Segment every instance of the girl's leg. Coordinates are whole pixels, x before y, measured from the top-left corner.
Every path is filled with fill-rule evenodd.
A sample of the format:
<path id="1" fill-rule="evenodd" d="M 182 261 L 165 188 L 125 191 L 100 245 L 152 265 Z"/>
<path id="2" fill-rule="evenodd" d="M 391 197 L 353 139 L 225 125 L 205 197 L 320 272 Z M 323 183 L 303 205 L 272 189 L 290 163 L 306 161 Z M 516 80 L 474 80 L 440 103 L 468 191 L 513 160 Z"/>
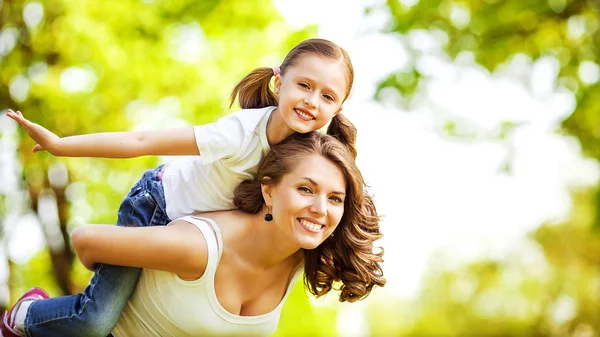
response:
<path id="1" fill-rule="evenodd" d="M 26 336 L 44 337 L 73 336 L 105 337 L 109 335 L 118 321 L 129 297 L 135 288 L 142 269 L 109 265 L 98 265 L 90 283 L 82 293 L 70 296 L 64 296 L 35 301 L 30 305 L 25 322 L 25 330 Z"/>
<path id="2" fill-rule="evenodd" d="M 29 307 L 25 321 L 25 335 L 31 337 L 76 336 L 105 337 L 109 335 L 118 321 L 125 306 L 137 283 L 141 270 L 137 268 L 98 264 L 93 277 L 90 283 L 83 292 L 72 296 L 65 296 L 35 301 Z M 170 221 L 166 215 L 163 187 L 158 177 L 161 167 L 146 172 L 143 177 L 132 189 L 123 201 L 119 210 L 118 226 L 146 226 L 165 225 Z"/>

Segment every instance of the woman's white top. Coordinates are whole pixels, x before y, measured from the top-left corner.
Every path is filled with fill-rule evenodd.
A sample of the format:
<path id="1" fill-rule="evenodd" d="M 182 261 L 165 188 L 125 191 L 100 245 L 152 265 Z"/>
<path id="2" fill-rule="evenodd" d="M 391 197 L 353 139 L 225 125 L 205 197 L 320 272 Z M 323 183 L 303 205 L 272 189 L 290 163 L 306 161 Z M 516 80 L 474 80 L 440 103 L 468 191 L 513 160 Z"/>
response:
<path id="1" fill-rule="evenodd" d="M 205 273 L 201 278 L 191 281 L 182 280 L 174 273 L 156 270 L 144 269 L 134 292 L 130 298 L 112 334 L 116 337 L 160 336 L 164 337 L 171 336 L 183 337 L 188 336 L 269 336 L 276 330 L 283 304 L 303 270 L 301 263 L 290 277 L 285 295 L 275 309 L 268 313 L 256 316 L 241 316 L 230 313 L 221 306 L 216 296 L 214 278 L 222 252 L 222 239 L 219 227 L 211 218 L 188 216 L 181 219 L 196 225 L 205 238 L 208 249 L 208 262 Z"/>
<path id="2" fill-rule="evenodd" d="M 272 112 L 276 107 L 271 106 L 260 109 L 244 109 L 224 117 L 213 123 L 194 127 L 195 140 L 201 156 L 192 156 L 178 160 L 166 166 L 162 176 L 166 206 L 166 213 L 170 219 L 174 219 L 200 212 L 235 209 L 232 201 L 234 190 L 243 180 L 254 178 L 258 168 L 258 164 L 270 149 L 267 137 L 267 125 Z"/>

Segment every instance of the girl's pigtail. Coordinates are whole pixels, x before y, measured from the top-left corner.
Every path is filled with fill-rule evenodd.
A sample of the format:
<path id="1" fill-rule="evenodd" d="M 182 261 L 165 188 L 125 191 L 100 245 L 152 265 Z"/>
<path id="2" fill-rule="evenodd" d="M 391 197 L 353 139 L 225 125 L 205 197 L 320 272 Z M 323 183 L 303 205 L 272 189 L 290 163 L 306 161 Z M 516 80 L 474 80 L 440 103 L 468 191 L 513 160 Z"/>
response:
<path id="1" fill-rule="evenodd" d="M 234 88 L 230 96 L 230 107 L 232 106 L 237 98 L 241 108 L 243 109 L 262 108 L 269 106 L 277 106 L 278 100 L 276 96 L 270 88 L 270 82 L 271 78 L 274 74 L 274 70 L 272 68 L 264 67 L 255 69 L 245 76 Z"/>
<path id="2" fill-rule="evenodd" d="M 353 124 L 345 117 L 340 113 L 339 113 L 333 117 L 327 129 L 327 134 L 335 137 L 348 147 L 355 160 L 357 155 L 356 144 L 356 137 L 357 131 Z"/>

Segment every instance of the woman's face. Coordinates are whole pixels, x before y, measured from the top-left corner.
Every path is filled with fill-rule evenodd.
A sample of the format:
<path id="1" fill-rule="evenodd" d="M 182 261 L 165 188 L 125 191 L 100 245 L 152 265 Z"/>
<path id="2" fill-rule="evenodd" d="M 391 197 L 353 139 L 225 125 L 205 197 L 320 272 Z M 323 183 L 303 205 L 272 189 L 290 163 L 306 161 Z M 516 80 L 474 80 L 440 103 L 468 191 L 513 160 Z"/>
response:
<path id="1" fill-rule="evenodd" d="M 317 154 L 301 158 L 293 171 L 285 175 L 277 185 L 265 187 L 267 205 L 272 206 L 273 222 L 277 229 L 281 231 L 303 249 L 313 249 L 320 245 L 324 240 L 328 238 L 338 225 L 344 212 L 344 201 L 346 194 L 346 184 L 342 170 L 332 162 Z"/>

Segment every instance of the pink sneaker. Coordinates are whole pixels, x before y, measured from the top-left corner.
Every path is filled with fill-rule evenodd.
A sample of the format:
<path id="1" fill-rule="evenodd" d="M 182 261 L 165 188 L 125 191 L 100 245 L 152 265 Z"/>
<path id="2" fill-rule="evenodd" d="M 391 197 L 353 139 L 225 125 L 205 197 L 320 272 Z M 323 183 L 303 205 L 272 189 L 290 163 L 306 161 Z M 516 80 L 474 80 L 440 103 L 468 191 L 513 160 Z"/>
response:
<path id="1" fill-rule="evenodd" d="M 25 300 L 35 300 L 49 298 L 49 296 L 43 289 L 39 288 L 32 288 L 23 295 L 16 303 L 9 312 L 5 311 L 2 315 L 0 325 L 0 336 L 5 337 L 20 337 L 25 335 L 17 331 L 13 321 L 12 320 L 13 314 L 13 310 L 18 307 L 21 302 Z"/>

